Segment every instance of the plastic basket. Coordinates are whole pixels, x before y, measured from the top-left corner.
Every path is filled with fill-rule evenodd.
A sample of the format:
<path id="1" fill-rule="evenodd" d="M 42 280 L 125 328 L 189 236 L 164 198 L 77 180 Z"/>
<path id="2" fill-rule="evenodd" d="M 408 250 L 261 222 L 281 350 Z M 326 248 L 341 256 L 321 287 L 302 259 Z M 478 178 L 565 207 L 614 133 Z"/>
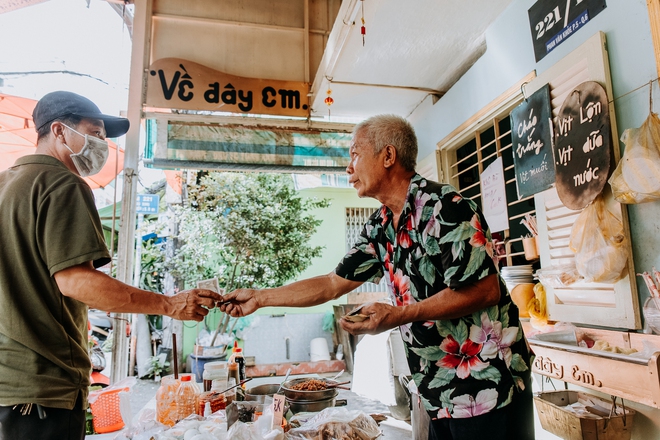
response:
<path id="1" fill-rule="evenodd" d="M 93 425 L 95 432 L 101 434 L 116 431 L 122 429 L 125 425 L 120 413 L 120 392 L 127 392 L 130 388 L 120 388 L 116 389 L 104 390 L 99 393 L 97 398 L 94 402 L 90 402 L 90 405 L 93 417 Z"/>

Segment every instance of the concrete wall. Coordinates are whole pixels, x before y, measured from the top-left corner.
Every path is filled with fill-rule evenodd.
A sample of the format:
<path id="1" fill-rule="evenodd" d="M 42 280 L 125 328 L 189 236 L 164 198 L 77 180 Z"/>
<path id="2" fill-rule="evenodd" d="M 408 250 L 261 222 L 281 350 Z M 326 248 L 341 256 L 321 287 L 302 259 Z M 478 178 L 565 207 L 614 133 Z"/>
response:
<path id="1" fill-rule="evenodd" d="M 598 31 L 606 33 L 617 123 L 620 135 L 626 128 L 639 127 L 649 114 L 649 87 L 644 87 L 625 96 L 624 95 L 656 78 L 657 74 L 646 2 L 642 0 L 608 0 L 606 9 L 539 62 L 535 62 L 527 10 L 534 4 L 535 0 L 514 0 L 507 9 L 487 31 L 487 51 L 448 93 L 434 105 L 428 98 L 410 118 L 417 131 L 420 144 L 420 157 L 425 157 L 436 148 L 436 144 L 462 123 L 534 69 L 539 75 Z M 660 267 L 660 221 L 660 202 L 629 206 L 634 259 L 636 272 L 650 270 L 652 266 Z M 638 412 L 632 439 L 660 439 L 660 410 L 630 403 Z M 655 112 L 660 110 L 660 95 L 654 82 Z M 638 279 L 641 303 L 648 296 L 647 289 Z"/>
<path id="2" fill-rule="evenodd" d="M 255 356 L 255 363 L 263 364 L 309 361 L 310 357 L 311 339 L 322 338 L 326 339 L 330 353 L 333 349 L 332 333 L 323 331 L 322 326 L 324 314 L 314 313 L 261 315 L 255 317 L 254 325 L 244 332 L 244 352 L 249 356 Z M 289 349 L 287 358 L 287 340 Z"/>

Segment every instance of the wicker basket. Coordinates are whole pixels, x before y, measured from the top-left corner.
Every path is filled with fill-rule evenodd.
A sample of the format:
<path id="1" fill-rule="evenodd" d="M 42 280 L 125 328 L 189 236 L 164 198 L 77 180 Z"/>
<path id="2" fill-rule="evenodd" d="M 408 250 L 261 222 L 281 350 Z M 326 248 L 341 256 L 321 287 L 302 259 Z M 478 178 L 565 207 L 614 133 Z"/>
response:
<path id="1" fill-rule="evenodd" d="M 93 417 L 93 425 L 95 432 L 101 434 L 116 431 L 122 429 L 125 425 L 120 412 L 120 397 L 119 393 L 125 391 L 129 391 L 129 388 L 112 389 L 100 391 L 97 398 L 94 402 L 90 402 L 90 405 Z"/>
<path id="2" fill-rule="evenodd" d="M 544 429 L 566 440 L 630 440 L 635 412 L 631 409 L 616 405 L 616 414 L 611 415 L 607 414 L 594 418 L 581 416 L 565 409 L 567 405 L 577 402 L 579 398 L 587 398 L 604 408 L 612 408 L 614 404 L 589 394 L 570 390 L 542 392 L 534 396 L 534 400 L 541 424 Z"/>

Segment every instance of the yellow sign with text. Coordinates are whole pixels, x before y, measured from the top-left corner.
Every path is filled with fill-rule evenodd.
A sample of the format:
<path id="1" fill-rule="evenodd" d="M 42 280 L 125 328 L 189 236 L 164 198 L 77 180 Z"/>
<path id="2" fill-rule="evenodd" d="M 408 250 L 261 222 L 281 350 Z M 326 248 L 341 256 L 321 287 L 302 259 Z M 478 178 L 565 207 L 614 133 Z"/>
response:
<path id="1" fill-rule="evenodd" d="M 150 66 L 147 84 L 146 105 L 150 107 L 207 111 L 307 117 L 309 113 L 308 94 L 310 84 L 302 82 L 247 78 L 227 74 L 193 62 L 176 58 L 165 58 L 156 61 Z"/>

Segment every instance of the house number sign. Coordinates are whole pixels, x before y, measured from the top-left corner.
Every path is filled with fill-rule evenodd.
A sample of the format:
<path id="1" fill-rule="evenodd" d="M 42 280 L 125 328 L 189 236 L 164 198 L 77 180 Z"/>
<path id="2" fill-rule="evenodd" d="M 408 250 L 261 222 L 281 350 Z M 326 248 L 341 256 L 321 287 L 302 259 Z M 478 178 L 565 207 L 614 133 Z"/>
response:
<path id="1" fill-rule="evenodd" d="M 530 25 L 536 62 L 540 60 L 586 24 L 599 13 L 606 8 L 606 0 L 538 0 L 528 11 Z"/>

